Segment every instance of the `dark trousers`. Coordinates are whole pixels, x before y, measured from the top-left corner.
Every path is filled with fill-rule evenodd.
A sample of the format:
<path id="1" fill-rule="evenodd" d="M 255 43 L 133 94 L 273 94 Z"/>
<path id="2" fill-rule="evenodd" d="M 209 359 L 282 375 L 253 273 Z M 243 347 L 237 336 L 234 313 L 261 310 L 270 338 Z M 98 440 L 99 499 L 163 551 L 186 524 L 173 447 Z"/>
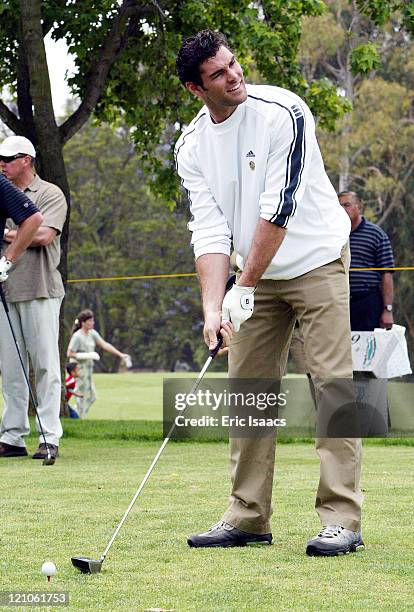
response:
<path id="1" fill-rule="evenodd" d="M 380 289 L 377 289 L 372 292 L 366 293 L 351 293 L 350 306 L 351 331 L 371 331 L 380 326 L 380 318 L 384 308 L 382 295 Z"/>
<path id="2" fill-rule="evenodd" d="M 371 292 L 359 294 L 355 293 L 350 296 L 350 309 L 351 331 L 371 331 L 380 326 L 380 318 L 384 308 L 384 304 L 382 294 L 379 288 Z M 384 381 L 385 385 L 382 392 L 385 393 L 385 399 L 383 399 L 387 404 L 387 412 L 388 428 L 391 427 L 390 415 L 389 410 L 388 401 L 386 397 L 387 393 L 387 387 L 385 379 Z M 366 382 L 367 387 L 366 391 L 368 391 L 369 379 Z M 361 385 L 363 376 L 359 375 Z M 376 389 L 380 389 L 377 385 Z M 358 375 L 355 376 L 358 380 Z"/>

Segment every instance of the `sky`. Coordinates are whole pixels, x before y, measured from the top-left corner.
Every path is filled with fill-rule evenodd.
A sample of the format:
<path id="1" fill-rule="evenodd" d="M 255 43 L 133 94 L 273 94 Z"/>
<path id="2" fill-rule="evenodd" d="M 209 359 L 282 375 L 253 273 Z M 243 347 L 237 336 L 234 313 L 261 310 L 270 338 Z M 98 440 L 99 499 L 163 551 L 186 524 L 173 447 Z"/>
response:
<path id="1" fill-rule="evenodd" d="M 65 82 L 65 74 L 67 70 L 72 74 L 74 70 L 74 64 L 72 56 L 68 54 L 67 46 L 63 40 L 56 42 L 51 39 L 49 35 L 45 38 L 45 45 L 51 85 L 53 104 L 56 116 L 62 115 L 64 111 L 67 99 L 71 97 L 69 90 Z"/>

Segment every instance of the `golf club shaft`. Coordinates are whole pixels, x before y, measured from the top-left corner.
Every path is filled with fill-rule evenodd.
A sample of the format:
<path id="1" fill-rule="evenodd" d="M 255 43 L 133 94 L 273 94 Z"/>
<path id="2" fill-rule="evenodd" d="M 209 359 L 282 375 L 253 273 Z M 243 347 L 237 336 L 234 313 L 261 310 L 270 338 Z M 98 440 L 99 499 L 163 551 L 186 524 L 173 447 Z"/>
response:
<path id="1" fill-rule="evenodd" d="M 130 504 L 116 529 L 99 561 L 103 562 L 112 545 L 127 517 L 144 487 L 166 446 L 176 426 L 175 421 L 174 421 L 169 431 L 143 479 Z M 190 392 L 190 395 L 195 393 L 206 371 L 222 345 L 223 339 L 220 337 L 215 348 L 212 350 Z"/>
<path id="2" fill-rule="evenodd" d="M 10 318 L 9 309 L 5 297 L 1 283 L 0 284 L 0 296 L 4 309 L 14 341 L 19 359 L 22 369 L 24 377 L 28 386 L 29 394 L 39 425 L 40 431 L 46 446 L 47 454 L 50 459 L 50 452 L 48 444 L 46 440 L 44 432 L 37 408 L 37 404 L 24 363 L 22 357 L 17 341 L 13 326 Z"/>
<path id="3" fill-rule="evenodd" d="M 169 431 L 151 464 L 140 485 L 121 520 L 114 532 L 105 550 L 99 560 L 102 563 L 106 557 L 111 547 L 127 517 L 144 487 L 166 446 L 176 426 L 175 421 L 174 421 Z M 216 346 L 210 350 L 209 356 L 206 361 L 195 382 L 190 393 L 191 394 L 195 393 L 210 364 L 219 351 L 223 344 L 223 337 L 218 333 Z M 236 278 L 234 275 L 228 279 L 225 289 L 225 293 L 231 289 L 235 282 Z"/>

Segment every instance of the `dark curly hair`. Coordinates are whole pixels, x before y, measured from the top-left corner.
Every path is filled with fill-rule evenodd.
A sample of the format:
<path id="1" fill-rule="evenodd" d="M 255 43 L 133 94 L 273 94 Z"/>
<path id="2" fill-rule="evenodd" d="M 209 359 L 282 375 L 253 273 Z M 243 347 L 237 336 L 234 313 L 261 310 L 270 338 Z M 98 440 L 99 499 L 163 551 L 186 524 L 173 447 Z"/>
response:
<path id="1" fill-rule="evenodd" d="M 199 32 L 194 36 L 185 39 L 178 53 L 176 64 L 177 72 L 181 82 L 185 85 L 186 82 L 192 82 L 202 87 L 203 85 L 199 70 L 200 65 L 207 60 L 215 56 L 222 45 L 231 51 L 226 38 L 222 33 L 207 29 Z"/>
<path id="2" fill-rule="evenodd" d="M 79 365 L 77 361 L 75 361 L 73 362 L 67 363 L 65 367 L 66 367 L 66 369 L 67 373 L 71 375 L 72 373 L 78 366 Z"/>

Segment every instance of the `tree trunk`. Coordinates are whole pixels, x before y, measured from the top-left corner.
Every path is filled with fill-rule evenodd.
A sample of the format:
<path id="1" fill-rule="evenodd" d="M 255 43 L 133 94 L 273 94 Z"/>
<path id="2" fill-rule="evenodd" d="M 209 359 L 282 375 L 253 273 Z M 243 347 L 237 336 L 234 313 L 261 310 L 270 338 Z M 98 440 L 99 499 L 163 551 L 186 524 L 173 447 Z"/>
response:
<path id="1" fill-rule="evenodd" d="M 349 112 L 344 116 L 343 125 L 340 135 L 341 150 L 339 172 L 339 182 L 338 191 L 341 192 L 349 190 L 349 172 L 350 168 L 349 149 L 349 138 L 351 130 L 351 118 Z"/>
<path id="2" fill-rule="evenodd" d="M 358 41 L 359 29 L 360 21 L 358 9 L 354 0 L 352 3 L 352 18 L 348 33 L 346 58 L 341 70 L 341 81 L 340 86 L 342 87 L 347 98 L 353 103 L 355 98 L 355 79 L 351 69 L 351 54 Z M 345 191 L 350 189 L 350 148 L 349 146 L 352 129 L 352 113 L 347 113 L 344 118 L 340 136 L 341 149 L 339 175 L 339 192 Z"/>
<path id="3" fill-rule="evenodd" d="M 344 117 L 340 134 L 340 143 L 341 148 L 339 174 L 339 192 L 347 191 L 350 187 L 350 149 L 349 145 L 352 128 L 352 113 L 347 113 Z M 343 87 L 347 98 L 353 103 L 354 101 L 354 80 L 350 66 L 350 52 L 348 55 L 346 65 L 344 72 L 344 76 Z"/>
<path id="4" fill-rule="evenodd" d="M 344 117 L 340 134 L 340 145 L 341 147 L 339 173 L 339 193 L 350 189 L 350 150 L 349 143 L 352 127 L 352 118 L 351 113 L 347 113 Z M 349 57 L 348 59 L 344 85 L 346 96 L 352 103 L 354 98 L 353 84 L 353 80 L 349 65 Z"/>
<path id="5" fill-rule="evenodd" d="M 21 0 L 22 37 L 26 56 L 30 83 L 30 94 L 34 110 L 35 145 L 39 154 L 37 163 L 39 171 L 43 178 L 59 186 L 64 193 L 69 205 L 69 188 L 63 156 L 63 148 L 53 108 L 49 76 L 41 22 L 41 0 Z M 66 260 L 64 260 L 62 270 L 66 282 Z"/>

